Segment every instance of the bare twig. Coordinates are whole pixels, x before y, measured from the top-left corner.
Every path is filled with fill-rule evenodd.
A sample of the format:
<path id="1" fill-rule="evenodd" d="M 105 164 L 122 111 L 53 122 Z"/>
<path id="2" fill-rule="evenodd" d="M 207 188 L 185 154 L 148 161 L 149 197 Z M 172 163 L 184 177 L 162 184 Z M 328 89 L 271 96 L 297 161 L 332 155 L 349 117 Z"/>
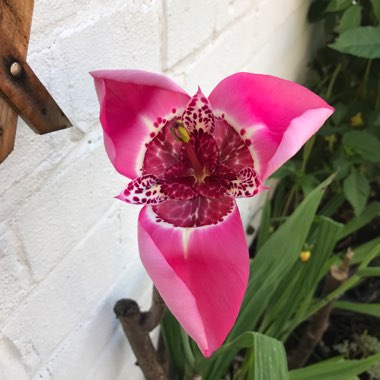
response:
<path id="1" fill-rule="evenodd" d="M 157 288 L 153 288 L 152 304 L 148 312 L 141 312 L 139 306 L 134 300 L 128 299 L 122 299 L 116 302 L 114 309 L 116 316 L 121 322 L 123 329 L 137 359 L 137 363 L 140 367 L 146 379 L 147 380 L 168 380 L 167 371 L 168 365 L 162 356 L 157 353 L 150 338 L 149 334 L 160 322 L 165 308 L 165 304 L 156 289 Z"/>
<path id="2" fill-rule="evenodd" d="M 297 347 L 289 358 L 289 364 L 288 362 L 289 369 L 293 369 L 303 367 L 307 361 L 325 332 L 329 325 L 330 314 L 334 306 L 335 300 L 333 300 L 317 312 L 312 318 L 306 330 Z M 323 293 L 325 295 L 330 293 L 342 285 L 347 280 L 349 273 L 349 266 L 353 256 L 351 249 L 348 250 L 342 263 L 339 267 L 335 266 L 331 267 L 330 272 L 327 277 Z"/>

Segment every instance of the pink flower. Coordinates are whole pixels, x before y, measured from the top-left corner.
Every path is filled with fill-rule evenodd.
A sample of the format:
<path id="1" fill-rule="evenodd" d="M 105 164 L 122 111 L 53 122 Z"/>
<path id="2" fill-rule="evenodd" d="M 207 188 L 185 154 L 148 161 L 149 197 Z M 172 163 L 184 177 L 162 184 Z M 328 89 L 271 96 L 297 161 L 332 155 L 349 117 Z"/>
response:
<path id="1" fill-rule="evenodd" d="M 236 320 L 246 287 L 249 273 L 249 256 L 242 224 L 234 197 L 251 197 L 263 189 L 262 182 L 299 150 L 333 112 L 333 108 L 316 95 L 300 85 L 271 76 L 240 73 L 228 77 L 219 83 L 207 99 L 200 90 L 192 97 L 165 76 L 141 71 L 127 70 L 123 71 L 97 71 L 92 73 L 101 105 L 100 119 L 104 130 L 105 147 L 112 163 L 119 172 L 132 180 L 118 198 L 129 203 L 144 204 L 139 217 L 139 249 L 143 264 L 168 307 L 189 335 L 194 339 L 205 356 L 209 356 L 220 347 Z"/>

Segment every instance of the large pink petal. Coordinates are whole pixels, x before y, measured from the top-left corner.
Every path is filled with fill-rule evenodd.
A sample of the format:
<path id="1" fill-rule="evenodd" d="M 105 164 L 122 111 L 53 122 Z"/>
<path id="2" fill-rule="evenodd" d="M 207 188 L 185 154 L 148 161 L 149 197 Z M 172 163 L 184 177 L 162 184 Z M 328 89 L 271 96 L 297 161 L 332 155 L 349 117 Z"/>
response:
<path id="1" fill-rule="evenodd" d="M 224 114 L 225 120 L 234 127 L 248 144 L 255 162 L 255 170 L 259 172 L 260 180 L 264 180 L 297 152 L 302 146 L 323 124 L 326 119 L 333 113 L 334 109 L 318 96 L 304 87 L 293 82 L 267 75 L 262 75 L 247 73 L 237 73 L 222 80 L 215 88 L 209 97 L 214 114 L 220 117 Z"/>
<path id="2" fill-rule="evenodd" d="M 97 71 L 90 73 L 95 79 L 95 84 L 101 107 L 100 118 L 104 131 L 104 138 L 106 149 L 112 163 L 119 172 L 132 179 L 141 175 L 146 145 L 169 120 L 181 115 L 190 98 L 186 92 L 168 78 L 158 74 L 135 70 L 116 70 L 112 71 Z"/>
<path id="3" fill-rule="evenodd" d="M 189 335 L 195 340 L 203 354 L 208 357 L 220 347 L 236 320 L 246 287 L 249 273 L 249 255 L 242 225 L 237 207 L 227 216 L 224 222 L 214 225 L 195 228 L 174 227 L 170 224 L 156 221 L 157 217 L 151 207 L 147 206 L 141 210 L 139 221 L 139 248 L 142 262 L 168 307 Z"/>

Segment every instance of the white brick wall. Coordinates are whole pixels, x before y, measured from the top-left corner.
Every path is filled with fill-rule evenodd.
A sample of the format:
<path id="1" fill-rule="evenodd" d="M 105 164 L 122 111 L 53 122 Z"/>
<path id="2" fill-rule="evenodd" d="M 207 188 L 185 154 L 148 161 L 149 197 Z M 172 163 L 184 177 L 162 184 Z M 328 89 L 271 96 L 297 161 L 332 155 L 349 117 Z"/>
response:
<path id="1" fill-rule="evenodd" d="M 297 0 L 226 0 L 193 1 L 171 0 L 55 0 L 36 0 L 28 60 L 34 70 L 68 115 L 74 125 L 72 129 L 43 136 L 34 135 L 23 123 L 19 123 L 15 150 L 0 168 L 0 380 L 48 379 L 61 380 L 120 380 L 141 378 L 128 344 L 112 311 L 114 303 L 121 297 L 131 297 L 148 307 L 151 285 L 138 259 L 136 236 L 136 222 L 139 208 L 127 205 L 113 199 L 126 182 L 111 166 L 104 152 L 96 97 L 88 70 L 109 68 L 136 68 L 162 72 L 169 75 L 190 92 L 194 92 L 199 83 L 206 94 L 226 75 L 239 71 L 265 72 L 291 79 L 300 79 L 305 70 L 311 37 L 305 16 L 309 1 Z M 244 202 L 243 216 L 246 223 L 254 210 L 253 200 Z"/>

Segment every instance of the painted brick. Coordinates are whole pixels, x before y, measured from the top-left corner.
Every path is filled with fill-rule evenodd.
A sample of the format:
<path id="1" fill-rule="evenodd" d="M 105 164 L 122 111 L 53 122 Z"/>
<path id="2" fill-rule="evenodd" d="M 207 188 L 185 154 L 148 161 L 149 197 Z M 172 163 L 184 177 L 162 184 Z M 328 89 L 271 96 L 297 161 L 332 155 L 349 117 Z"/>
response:
<path id="1" fill-rule="evenodd" d="M 200 84 L 207 95 L 221 79 L 248 66 L 252 72 L 263 72 L 276 74 L 273 69 L 279 70 L 282 65 L 277 64 L 289 56 L 290 47 L 294 45 L 294 39 L 298 36 L 307 39 L 309 27 L 305 27 L 306 19 L 304 12 L 305 6 L 300 8 L 298 13 L 294 11 L 294 0 L 287 0 L 289 7 L 281 8 L 281 13 L 274 7 L 272 2 L 263 2 L 264 6 L 260 8 L 254 8 L 238 20 L 239 22 L 226 29 L 218 38 L 207 46 L 192 62 L 188 62 L 175 68 L 177 75 L 181 72 L 185 74 L 185 82 L 192 92 L 196 91 L 196 86 Z M 271 19 L 270 25 L 264 27 L 265 20 L 273 13 L 275 8 L 277 10 Z M 292 55 L 302 54 L 303 50 L 298 48 Z M 259 54 L 265 47 L 265 54 Z M 283 65 L 285 69 L 289 69 L 289 65 Z M 258 69 L 253 63 L 258 62 Z M 276 61 L 272 58 L 276 53 Z M 262 15 L 261 11 L 265 13 L 266 18 Z"/>
<path id="2" fill-rule="evenodd" d="M 136 360 L 122 330 L 121 326 L 118 326 L 108 343 L 104 348 L 102 354 L 98 357 L 96 362 L 83 380 L 95 380 L 112 379 L 116 380 L 129 379 L 138 380 L 143 378 L 141 371 L 135 364 Z M 141 309 L 145 310 L 151 298 L 151 284 L 150 281 L 145 283 L 145 288 L 143 293 L 139 292 L 140 305 L 143 305 Z"/>
<path id="3" fill-rule="evenodd" d="M 278 26 L 275 32 L 266 42 L 257 53 L 243 69 L 260 73 L 267 73 L 292 80 L 300 80 L 305 73 L 310 56 L 313 34 L 313 29 L 308 23 L 306 19 L 306 14 L 308 8 L 306 2 L 304 5 L 298 8 L 297 11 L 292 12 L 286 20 Z M 294 49 L 295 45 L 299 49 Z M 275 50 L 272 46 L 276 46 Z"/>
<path id="4" fill-rule="evenodd" d="M 47 373 L 53 373 L 56 379 L 85 379 L 87 373 L 93 373 L 99 378 L 100 361 L 105 368 L 101 372 L 108 371 L 117 374 L 125 367 L 128 361 L 132 364 L 135 359 L 131 353 L 129 345 L 120 326 L 120 322 L 114 318 L 113 307 L 116 301 L 121 298 L 133 298 L 149 302 L 151 290 L 151 284 L 146 274 L 141 271 L 141 263 L 128 260 L 128 264 L 124 271 L 115 280 L 109 290 L 99 298 L 98 303 L 94 309 L 90 310 L 56 349 L 45 364 L 39 369 L 34 378 L 38 380 Z M 105 376 L 104 379 L 113 379 L 117 377 Z M 101 359 L 107 354 L 107 361 Z M 119 343 L 114 345 L 115 338 Z M 108 360 L 108 356 L 112 356 L 112 360 Z M 114 347 L 111 351 L 110 345 Z"/>
<path id="5" fill-rule="evenodd" d="M 195 50 L 199 48 L 209 40 L 213 33 L 215 21 L 215 2 L 211 1 L 204 1 L 200 0 L 186 1 L 168 0 L 165 8 L 167 21 L 166 31 L 167 35 L 167 45 L 166 68 L 170 68 Z"/>
<path id="6" fill-rule="evenodd" d="M 5 380 L 27 380 L 28 376 L 25 369 L 24 358 L 22 354 L 12 342 L 8 339 L 0 335 L 0 379 Z"/>
<path id="7" fill-rule="evenodd" d="M 111 8 L 110 4 L 101 0 L 90 0 L 72 1 L 68 2 L 62 1 L 36 0 L 35 2 L 29 51 L 32 53 L 52 44 L 56 40 L 58 35 L 64 31 L 75 29 L 89 19 L 98 19 L 99 15 L 122 8 L 125 4 L 125 0 L 113 0 Z M 140 1 L 140 3 L 150 3 L 147 1 Z M 45 31 L 49 30 L 48 35 Z"/>
<path id="8" fill-rule="evenodd" d="M 111 196 L 118 194 L 122 187 L 123 177 L 115 173 L 107 158 L 102 145 L 95 141 L 90 144 L 86 142 L 76 157 L 68 159 L 67 167 L 57 172 L 55 176 L 47 181 L 44 187 L 16 211 L 14 227 L 23 243 L 33 274 L 37 280 L 41 280 L 63 257 L 71 251 L 79 240 L 83 237 L 93 224 L 97 222 L 109 207 L 116 202 Z"/>
<path id="9" fill-rule="evenodd" d="M 238 71 L 241 66 L 249 60 L 253 53 L 255 48 L 254 42 L 256 27 L 255 23 L 257 17 L 253 11 L 248 14 L 238 23 L 227 30 L 211 43 L 191 62 L 187 65 L 176 67 L 176 71 L 185 73 L 187 88 L 191 88 L 191 92 L 195 92 L 198 84 L 200 84 L 203 91 L 207 94 L 214 88 L 216 84 L 226 76 Z"/>
<path id="10" fill-rule="evenodd" d="M 62 32 L 51 48 L 51 53 L 53 58 L 55 75 L 52 81 L 52 89 L 66 93 L 65 98 L 61 105 L 70 111 L 76 127 L 84 131 L 88 131 L 92 124 L 87 121 L 98 119 L 98 105 L 92 79 L 89 74 L 90 71 L 98 69 L 128 69 L 135 68 L 153 71 L 160 71 L 161 67 L 161 11 L 160 2 L 155 1 L 148 5 L 138 2 L 124 2 L 123 6 L 110 8 L 107 13 L 100 13 L 80 24 L 77 28 Z"/>
<path id="11" fill-rule="evenodd" d="M 97 304 L 105 289 L 110 288 L 115 280 L 121 274 L 136 255 L 136 242 L 130 242 L 131 249 L 124 253 L 124 248 L 120 245 L 119 232 L 119 221 L 112 208 L 109 212 L 92 230 L 76 248 L 59 263 L 34 290 L 26 302 L 21 305 L 15 314 L 3 329 L 3 334 L 9 338 L 21 351 L 25 345 L 33 345 L 41 361 L 47 360 L 53 351 L 82 318 L 85 318 L 92 305 Z M 24 331 L 22 341 L 18 341 L 19 331 Z M 49 330 L 49 334 L 40 334 L 44 330 Z"/>
<path id="12" fill-rule="evenodd" d="M 244 13 L 248 13 L 259 6 L 262 0 L 220 0 L 215 3 L 215 13 L 216 21 L 215 28 L 216 32 L 224 31 L 223 29 L 235 22 L 239 22 L 239 17 L 241 17 Z"/>
<path id="13" fill-rule="evenodd" d="M 257 8 L 255 8 L 255 12 L 257 15 L 256 25 L 259 38 L 260 44 L 255 44 L 256 48 L 260 48 L 263 43 L 270 44 L 265 42 L 271 39 L 286 37 L 290 38 L 287 34 L 287 27 L 296 22 L 306 22 L 306 17 L 301 21 L 301 15 L 300 8 L 308 8 L 309 5 L 307 1 L 291 0 L 283 0 L 279 5 L 279 1 L 264 1 L 266 0 L 260 2 Z M 277 45 L 270 45 L 274 48 L 281 48 L 281 41 L 275 44 Z M 293 15 L 295 13 L 299 14 L 298 20 L 294 20 Z M 279 28 L 280 24 L 282 28 Z"/>
<path id="14" fill-rule="evenodd" d="M 23 335 L 24 331 L 20 330 L 17 338 L 13 340 L 3 334 L 0 335 L 0 373 L 2 380 L 22 380 L 30 379 L 30 371 L 40 363 L 40 358 L 34 347 L 32 342 L 27 342 Z"/>
<path id="15" fill-rule="evenodd" d="M 17 131 L 15 149 L 9 157 L 0 166 L 0 196 L 4 201 L 0 202 L 0 220 L 12 217 L 14 213 L 19 207 L 25 203 L 30 196 L 40 189 L 44 182 L 52 175 L 63 158 L 68 155 L 68 152 L 74 147 L 70 140 L 72 130 L 58 131 L 50 134 L 42 135 L 37 135 L 20 120 Z"/>
<path id="16" fill-rule="evenodd" d="M 29 269 L 29 264 L 24 254 L 22 245 L 17 237 L 14 233 L 9 225 L 5 223 L 0 223 L 0 266 L 2 274 L 0 277 L 0 292 L 1 296 L 0 311 L 0 331 L 4 321 L 16 306 L 20 303 L 27 293 L 33 283 Z"/>

